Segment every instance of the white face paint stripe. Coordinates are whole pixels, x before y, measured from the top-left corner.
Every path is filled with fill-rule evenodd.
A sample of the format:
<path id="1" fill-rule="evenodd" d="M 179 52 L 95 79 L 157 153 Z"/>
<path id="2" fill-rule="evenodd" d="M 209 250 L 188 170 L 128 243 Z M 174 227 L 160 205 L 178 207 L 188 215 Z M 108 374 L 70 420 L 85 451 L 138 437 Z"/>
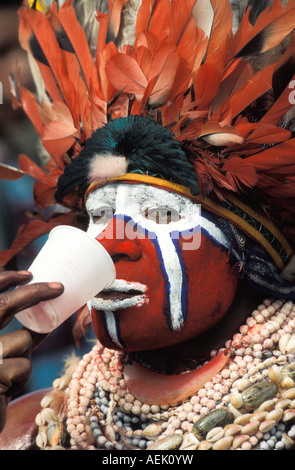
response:
<path id="1" fill-rule="evenodd" d="M 121 343 L 119 339 L 118 330 L 117 320 L 115 314 L 112 312 L 103 312 L 107 331 L 113 343 L 115 344 L 122 349 L 125 349 L 123 345 Z"/>
<path id="2" fill-rule="evenodd" d="M 206 232 L 215 242 L 227 249 L 231 249 L 228 241 L 224 234 L 215 224 L 204 217 L 200 215 L 200 223 L 202 231 L 202 232 Z"/>
<path id="3" fill-rule="evenodd" d="M 182 309 L 182 288 L 183 278 L 182 269 L 177 251 L 173 242 L 168 232 L 162 233 L 156 232 L 157 237 L 153 244 L 157 245 L 161 255 L 163 267 L 162 265 L 163 274 L 167 281 L 169 304 L 169 325 L 173 331 L 179 331 L 183 325 L 184 319 Z"/>

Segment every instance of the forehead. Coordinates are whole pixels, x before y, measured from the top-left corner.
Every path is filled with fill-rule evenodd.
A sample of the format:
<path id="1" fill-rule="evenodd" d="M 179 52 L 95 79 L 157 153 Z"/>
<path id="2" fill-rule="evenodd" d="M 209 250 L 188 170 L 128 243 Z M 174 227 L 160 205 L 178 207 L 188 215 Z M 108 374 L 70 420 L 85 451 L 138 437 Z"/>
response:
<path id="1" fill-rule="evenodd" d="M 157 204 L 171 206 L 175 208 L 183 206 L 190 206 L 192 207 L 196 205 L 189 198 L 167 190 L 155 187 L 151 185 L 145 184 L 117 183 L 112 183 L 99 188 L 96 188 L 89 196 L 86 203 L 86 208 L 89 212 L 98 206 L 104 203 L 108 204 L 118 209 L 122 206 L 140 206 L 143 204 Z"/>

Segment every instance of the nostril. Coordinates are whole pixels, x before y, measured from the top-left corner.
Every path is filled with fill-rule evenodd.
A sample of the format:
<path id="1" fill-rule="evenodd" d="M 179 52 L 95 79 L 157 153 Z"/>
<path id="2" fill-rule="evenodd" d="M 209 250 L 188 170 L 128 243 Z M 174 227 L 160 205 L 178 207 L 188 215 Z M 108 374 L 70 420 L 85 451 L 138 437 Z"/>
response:
<path id="1" fill-rule="evenodd" d="M 116 263 L 120 261 L 125 261 L 123 260 L 127 261 L 129 260 L 130 262 L 130 257 L 126 254 L 116 254 L 111 256 L 114 263 Z"/>
<path id="2" fill-rule="evenodd" d="M 135 261 L 141 257 L 141 249 L 138 243 L 134 240 L 113 240 L 108 243 L 103 244 L 107 251 L 108 251 L 114 262 L 125 259 L 131 261 L 129 260 Z"/>

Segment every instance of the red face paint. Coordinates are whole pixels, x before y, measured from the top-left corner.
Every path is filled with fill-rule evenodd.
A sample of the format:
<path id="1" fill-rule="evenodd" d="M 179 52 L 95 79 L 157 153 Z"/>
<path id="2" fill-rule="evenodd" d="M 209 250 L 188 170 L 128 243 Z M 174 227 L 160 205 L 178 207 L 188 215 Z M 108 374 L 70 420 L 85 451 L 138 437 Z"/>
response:
<path id="1" fill-rule="evenodd" d="M 183 270 L 187 283 L 186 287 L 185 320 L 180 331 L 172 330 L 169 321 L 169 304 L 167 294 L 167 282 L 164 275 L 159 251 L 155 242 L 147 237 L 133 240 L 116 238 L 116 226 L 122 232 L 120 224 L 127 223 L 123 221 L 118 222 L 113 219 L 99 237 L 100 241 L 114 259 L 117 273 L 117 279 L 123 279 L 132 283 L 139 283 L 147 286 L 146 297 L 145 301 L 139 305 L 119 309 L 114 312 L 116 320 L 116 332 L 122 346 L 129 351 L 136 351 L 154 349 L 179 343 L 197 336 L 213 326 L 226 314 L 233 300 L 236 291 L 238 280 L 236 271 L 228 262 L 227 253 L 206 236 L 202 235 L 200 247 L 196 250 L 181 250 L 185 241 L 180 238 L 178 243 Z M 92 310 L 92 319 L 95 333 L 100 342 L 108 348 L 116 348 L 106 324 L 104 313 Z"/>

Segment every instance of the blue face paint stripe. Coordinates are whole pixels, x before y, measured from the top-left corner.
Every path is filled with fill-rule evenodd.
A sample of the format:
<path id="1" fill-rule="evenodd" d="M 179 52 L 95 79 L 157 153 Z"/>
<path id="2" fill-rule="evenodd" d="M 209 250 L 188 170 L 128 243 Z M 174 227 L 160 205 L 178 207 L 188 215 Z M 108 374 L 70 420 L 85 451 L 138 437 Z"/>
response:
<path id="1" fill-rule="evenodd" d="M 175 247 L 179 260 L 181 268 L 182 274 L 182 280 L 181 301 L 181 306 L 182 318 L 183 322 L 186 320 L 188 312 L 188 278 L 183 257 L 182 249 L 181 249 L 179 237 L 177 238 L 173 238 L 172 236 L 172 241 Z M 180 234 L 178 235 L 181 235 L 181 231 Z"/>
<path id="2" fill-rule="evenodd" d="M 126 349 L 126 347 L 120 336 L 119 326 L 119 322 L 117 320 L 116 314 L 113 312 L 103 312 L 103 317 L 104 321 L 105 329 L 111 341 L 119 346 L 123 349 Z M 115 330 L 115 339 L 114 336 L 114 332 L 110 331 L 109 318 L 110 320 L 110 313 L 113 317 Z"/>
<path id="3" fill-rule="evenodd" d="M 159 259 L 160 261 L 160 265 L 164 280 L 164 289 L 165 293 L 164 308 L 164 315 L 166 318 L 167 324 L 170 330 L 173 330 L 173 327 L 171 319 L 170 310 L 170 284 L 168 276 L 165 267 L 160 246 L 158 242 L 156 234 L 141 226 L 140 224 L 134 222 L 134 229 L 138 231 L 141 236 L 145 236 L 149 238 L 154 245 Z M 126 223 L 127 223 L 133 220 L 130 216 L 127 216 L 123 214 L 117 214 L 113 217 L 119 219 Z M 117 324 L 118 331 L 119 329 Z"/>

